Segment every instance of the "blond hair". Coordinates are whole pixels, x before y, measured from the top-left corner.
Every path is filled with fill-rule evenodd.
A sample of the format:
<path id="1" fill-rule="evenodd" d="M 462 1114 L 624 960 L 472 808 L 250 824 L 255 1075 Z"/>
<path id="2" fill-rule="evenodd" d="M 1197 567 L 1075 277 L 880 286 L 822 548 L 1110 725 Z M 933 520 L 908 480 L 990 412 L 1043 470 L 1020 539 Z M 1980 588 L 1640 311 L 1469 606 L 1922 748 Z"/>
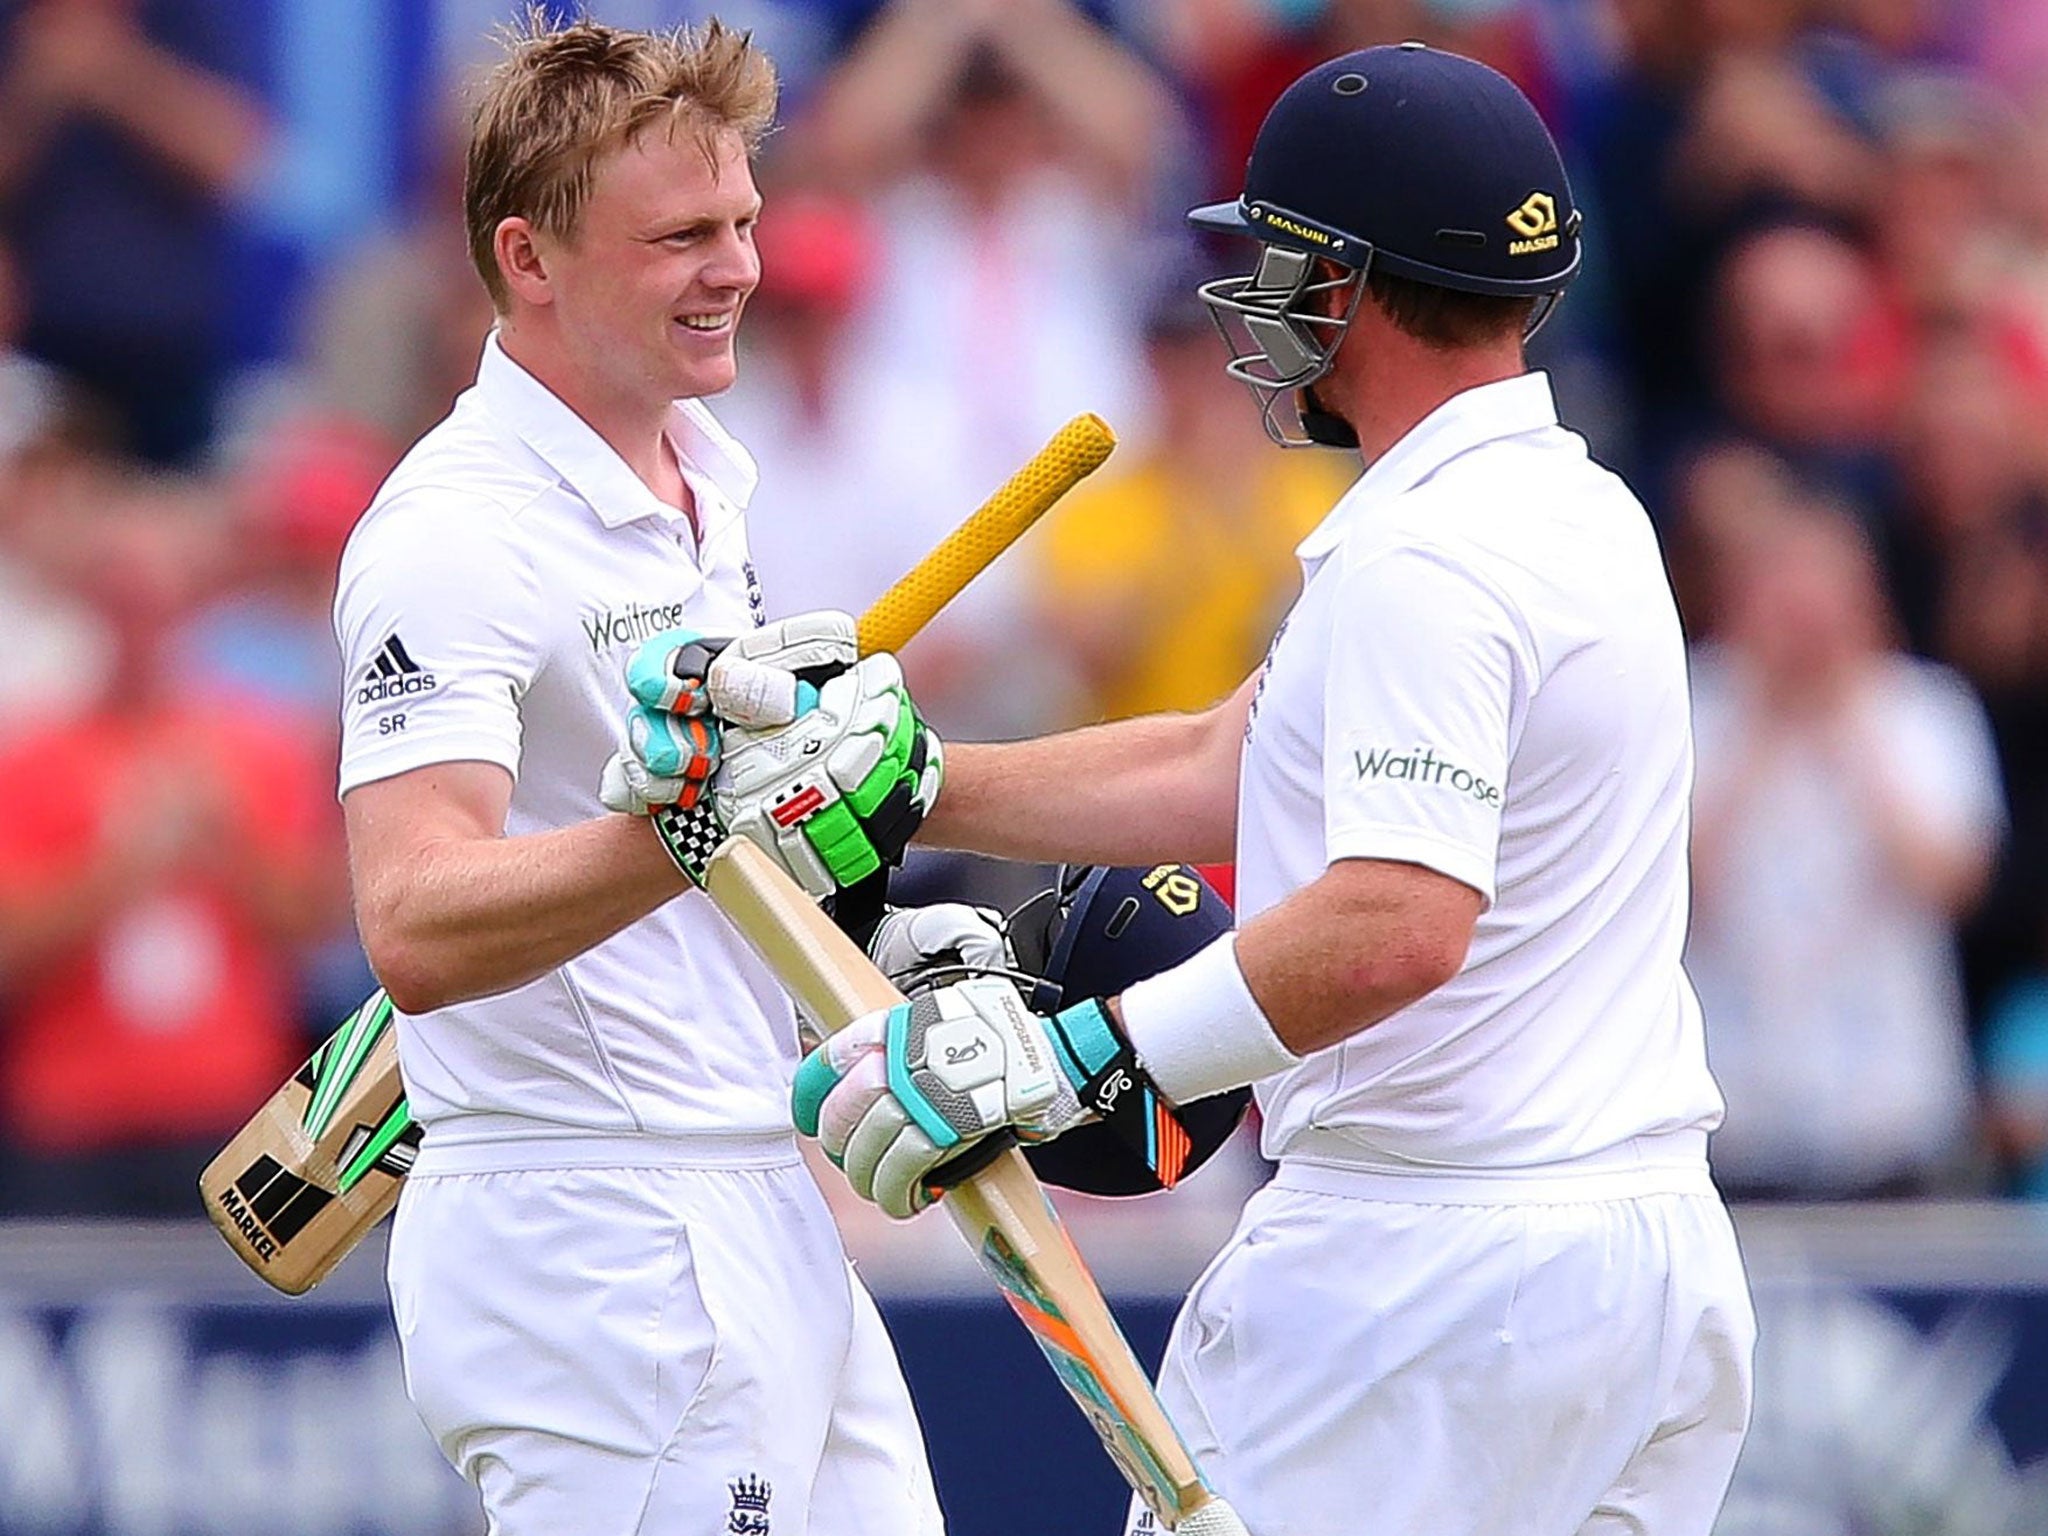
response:
<path id="1" fill-rule="evenodd" d="M 472 261 L 501 313 L 510 298 L 494 252 L 496 229 L 507 217 L 522 217 L 558 239 L 571 237 L 590 192 L 595 163 L 652 126 L 693 133 L 714 168 L 722 135 L 736 133 L 751 156 L 772 126 L 778 87 L 773 65 L 746 34 L 710 19 L 703 27 L 644 34 L 584 20 L 557 26 L 535 5 L 522 27 L 506 36 L 506 55 L 482 83 L 471 124 L 464 179 L 464 217 Z"/>

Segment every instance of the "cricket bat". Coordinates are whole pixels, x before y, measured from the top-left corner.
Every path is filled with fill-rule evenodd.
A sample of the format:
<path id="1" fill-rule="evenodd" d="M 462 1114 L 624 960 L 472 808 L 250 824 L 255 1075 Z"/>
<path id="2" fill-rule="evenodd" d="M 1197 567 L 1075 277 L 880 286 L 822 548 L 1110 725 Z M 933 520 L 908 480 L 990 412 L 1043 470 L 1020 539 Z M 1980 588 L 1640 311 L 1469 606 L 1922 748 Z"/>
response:
<path id="1" fill-rule="evenodd" d="M 324 1277 L 393 1206 L 420 1143 L 421 1129 L 410 1114 L 399 1073 L 392 1008 L 381 988 L 372 994 L 271 1098 L 205 1169 L 198 1182 L 207 1212 L 236 1254 L 268 1283 L 290 1294 L 301 1294 Z"/>
<path id="2" fill-rule="evenodd" d="M 301 1294 L 322 1280 L 394 1206 L 422 1134 L 406 1105 L 390 1005 L 381 991 L 372 995 L 221 1151 L 200 1175 L 199 1188 L 206 1211 L 231 1248 L 257 1275 L 284 1293 Z M 1071 420 L 979 508 L 860 616 L 857 635 L 862 652 L 897 650 L 1076 483 L 1101 465 L 1115 445 L 1114 432 L 1091 413 Z"/>
<path id="3" fill-rule="evenodd" d="M 1027 1329 L 1129 1483 L 1168 1530 L 1191 1536 L 1244 1536 L 1244 1526 L 1229 1506 L 1210 1492 L 1063 1225 L 1020 1151 L 1011 1146 L 987 1166 L 947 1192 L 941 1203 Z M 731 837 L 710 858 L 705 886 L 710 896 L 821 1030 L 835 1031 L 862 1014 L 901 1005 L 905 997 L 768 856 L 745 838 Z"/>

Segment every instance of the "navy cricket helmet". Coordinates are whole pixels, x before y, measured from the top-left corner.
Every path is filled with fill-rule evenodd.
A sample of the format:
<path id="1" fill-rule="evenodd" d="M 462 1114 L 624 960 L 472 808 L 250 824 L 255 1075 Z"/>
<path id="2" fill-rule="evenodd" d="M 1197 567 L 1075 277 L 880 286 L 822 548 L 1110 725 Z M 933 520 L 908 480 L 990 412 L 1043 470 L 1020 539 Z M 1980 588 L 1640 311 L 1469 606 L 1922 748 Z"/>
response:
<path id="1" fill-rule="evenodd" d="M 1531 103 L 1509 79 L 1477 61 L 1415 43 L 1358 50 L 1319 65 L 1287 87 L 1259 128 L 1238 200 L 1195 208 L 1187 217 L 1199 229 L 1252 236 L 1263 243 L 1256 272 L 1204 284 L 1200 292 L 1234 349 L 1228 371 L 1260 397 L 1269 434 L 1289 445 L 1337 440 L 1320 434 L 1291 438 L 1273 414 L 1277 400 L 1306 389 L 1328 371 L 1370 270 L 1466 293 L 1538 299 L 1530 334 L 1580 267 L 1579 219 L 1555 143 Z M 1240 322 L 1252 348 L 1240 354 L 1226 317 Z M 1336 265 L 1336 276 L 1317 266 L 1316 257 Z"/>
<path id="2" fill-rule="evenodd" d="M 1222 896 L 1191 866 L 1176 864 L 1145 868 L 1068 866 L 1054 887 L 1021 906 L 1009 919 L 1009 934 L 1019 971 L 1040 978 L 1026 995 L 1033 1010 L 1046 1014 L 1091 997 L 1112 996 L 1187 959 L 1230 930 L 1233 916 Z M 1099 1195 L 1136 1195 L 1162 1188 L 1152 1169 L 1109 1125 L 1099 1122 L 1073 1128 L 1052 1141 L 1023 1148 L 1039 1178 L 1056 1186 Z M 1175 1108 L 1192 1143 L 1182 1176 L 1201 1166 L 1229 1137 L 1249 1105 L 1250 1088 L 1239 1088 Z"/>

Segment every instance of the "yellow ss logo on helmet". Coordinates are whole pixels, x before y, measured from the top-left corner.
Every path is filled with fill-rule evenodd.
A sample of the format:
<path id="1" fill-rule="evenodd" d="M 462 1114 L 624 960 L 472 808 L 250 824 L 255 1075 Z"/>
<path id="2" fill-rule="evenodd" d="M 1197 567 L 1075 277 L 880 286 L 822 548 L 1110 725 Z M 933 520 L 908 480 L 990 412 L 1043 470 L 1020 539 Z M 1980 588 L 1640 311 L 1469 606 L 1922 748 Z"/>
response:
<path id="1" fill-rule="evenodd" d="M 1153 893 L 1165 908 L 1176 917 L 1184 917 L 1195 911 L 1201 900 L 1201 885 L 1179 865 L 1162 865 L 1155 868 L 1142 878 L 1141 885 Z"/>
<path id="2" fill-rule="evenodd" d="M 1549 193 L 1532 192 L 1525 202 L 1506 217 L 1506 222 L 1514 232 L 1526 238 L 1532 238 L 1556 230 L 1558 224 L 1555 201 Z"/>

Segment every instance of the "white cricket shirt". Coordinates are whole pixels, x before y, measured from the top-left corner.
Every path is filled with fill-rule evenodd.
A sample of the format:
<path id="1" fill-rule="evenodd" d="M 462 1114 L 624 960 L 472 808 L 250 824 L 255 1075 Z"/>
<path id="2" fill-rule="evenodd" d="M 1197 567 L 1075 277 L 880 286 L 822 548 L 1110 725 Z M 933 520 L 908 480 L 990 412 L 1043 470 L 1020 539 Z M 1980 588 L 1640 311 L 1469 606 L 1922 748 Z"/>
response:
<path id="1" fill-rule="evenodd" d="M 346 668 L 340 791 L 434 763 L 473 759 L 502 765 L 516 777 L 505 831 L 517 837 L 605 815 L 597 794 L 602 768 L 623 734 L 626 660 L 637 643 L 670 626 L 731 635 L 761 622 L 741 513 L 756 480 L 753 462 L 699 401 L 677 402 L 669 428 L 702 528 L 658 499 L 572 410 L 503 353 L 494 335 L 486 344 L 477 382 L 395 468 L 349 540 L 339 574 L 335 624 Z M 511 992 L 402 1020 L 398 1043 L 404 1082 L 431 1149 L 502 1143 L 470 1160 L 517 1167 L 533 1137 L 578 1132 L 683 1135 L 789 1132 L 787 1092 L 798 1043 L 791 1004 L 712 905 L 696 893 L 680 897 L 546 976 Z"/>
<path id="2" fill-rule="evenodd" d="M 1687 923 L 1691 736 L 1682 631 L 1651 525 L 1633 494 L 1558 423 L 1547 380 L 1540 372 L 1466 391 L 1436 410 L 1372 465 L 1300 548 L 1305 587 L 1270 649 L 1253 705 L 1241 770 L 1238 843 L 1239 919 L 1251 918 L 1347 857 L 1415 862 L 1474 887 L 1487 899 L 1463 971 L 1427 998 L 1259 1085 L 1268 1156 L 1343 1150 L 1384 1165 L 1508 1170 L 1574 1162 L 1672 1131 L 1693 1160 L 1722 1107 L 1706 1065 L 1699 1008 L 1680 964 Z"/>

